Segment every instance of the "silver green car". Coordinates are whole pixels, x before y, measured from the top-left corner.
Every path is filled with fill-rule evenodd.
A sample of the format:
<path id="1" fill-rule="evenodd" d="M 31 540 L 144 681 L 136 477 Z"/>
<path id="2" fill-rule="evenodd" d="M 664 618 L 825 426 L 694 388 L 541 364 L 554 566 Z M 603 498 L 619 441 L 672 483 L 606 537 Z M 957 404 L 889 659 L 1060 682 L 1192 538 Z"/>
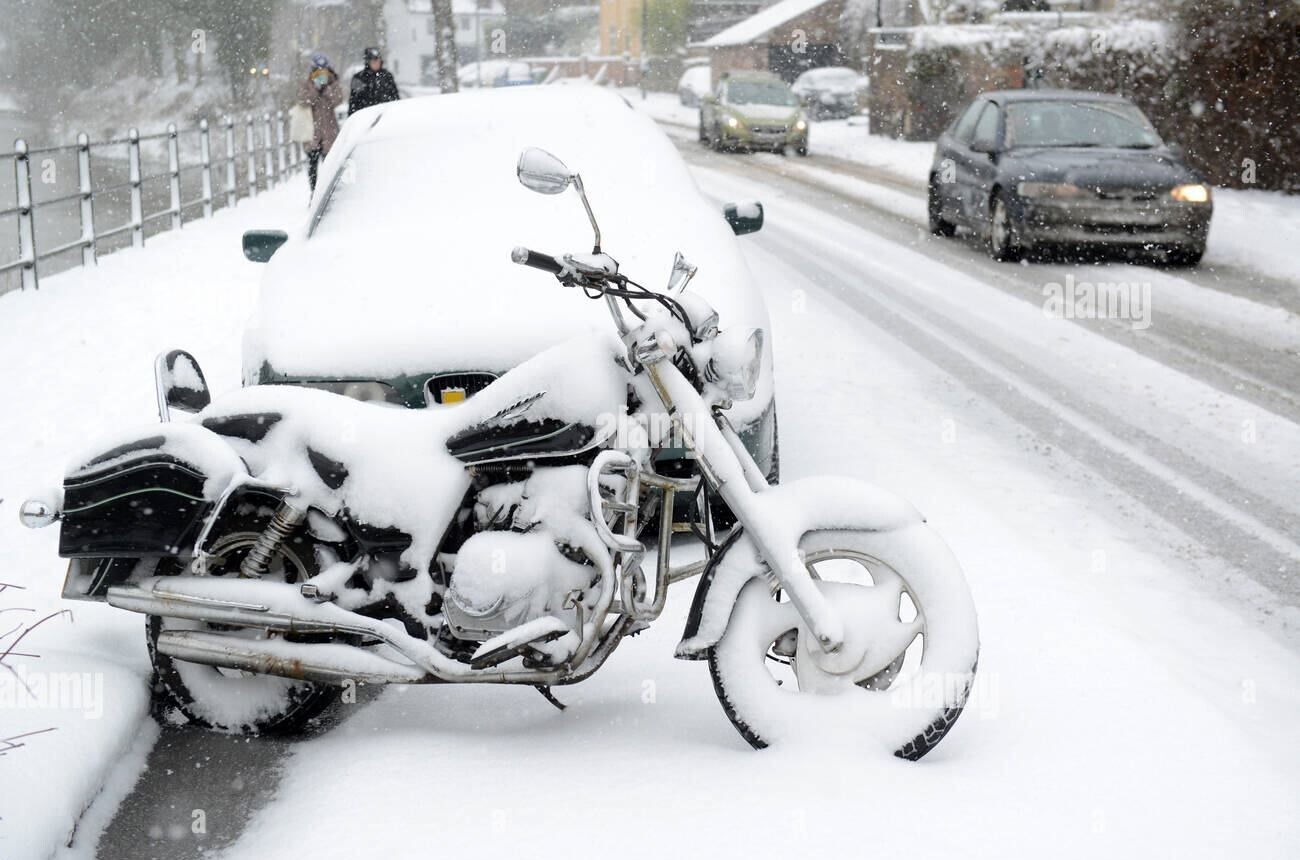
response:
<path id="1" fill-rule="evenodd" d="M 802 157 L 808 154 L 808 124 L 801 111 L 799 100 L 788 84 L 775 75 L 767 72 L 734 72 L 724 76 L 714 92 L 702 100 L 699 127 L 699 140 L 718 150 L 765 150 L 781 152 L 791 149 Z"/>

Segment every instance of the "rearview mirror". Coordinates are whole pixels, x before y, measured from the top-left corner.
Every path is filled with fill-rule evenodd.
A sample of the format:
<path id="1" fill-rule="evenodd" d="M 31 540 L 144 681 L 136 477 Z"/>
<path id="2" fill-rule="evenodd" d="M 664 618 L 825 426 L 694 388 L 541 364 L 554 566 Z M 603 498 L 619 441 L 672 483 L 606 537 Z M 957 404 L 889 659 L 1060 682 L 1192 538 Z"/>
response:
<path id="1" fill-rule="evenodd" d="M 155 379 L 160 420 L 166 422 L 170 420 L 170 414 L 173 410 L 189 413 L 196 413 L 207 407 L 211 401 L 211 396 L 203 373 L 196 359 L 184 350 L 172 350 L 158 355 L 155 362 Z"/>
<path id="2" fill-rule="evenodd" d="M 242 239 L 243 255 L 250 261 L 261 263 L 267 262 L 288 239 L 288 235 L 285 231 L 273 230 L 251 230 L 244 233 Z"/>
<path id="3" fill-rule="evenodd" d="M 748 203 L 739 204 L 731 203 L 724 206 L 724 216 L 736 235 L 742 235 L 757 232 L 762 228 L 764 221 L 764 210 L 762 204 L 756 200 Z"/>
<path id="4" fill-rule="evenodd" d="M 539 148 L 529 147 L 521 153 L 517 167 L 517 175 L 520 183 L 529 189 L 538 193 L 550 195 L 558 194 L 567 189 L 573 180 L 573 174 L 559 158 Z"/>

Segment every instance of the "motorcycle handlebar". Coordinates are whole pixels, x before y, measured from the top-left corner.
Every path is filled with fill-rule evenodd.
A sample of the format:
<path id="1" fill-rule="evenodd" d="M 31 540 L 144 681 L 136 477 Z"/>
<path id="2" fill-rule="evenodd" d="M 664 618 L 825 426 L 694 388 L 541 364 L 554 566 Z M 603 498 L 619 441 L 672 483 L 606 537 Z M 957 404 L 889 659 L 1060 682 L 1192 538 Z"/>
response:
<path id="1" fill-rule="evenodd" d="M 565 269 L 560 261 L 550 255 L 519 246 L 513 249 L 511 253 L 511 260 L 518 264 L 535 268 L 548 272 L 554 275 L 558 275 Z"/>

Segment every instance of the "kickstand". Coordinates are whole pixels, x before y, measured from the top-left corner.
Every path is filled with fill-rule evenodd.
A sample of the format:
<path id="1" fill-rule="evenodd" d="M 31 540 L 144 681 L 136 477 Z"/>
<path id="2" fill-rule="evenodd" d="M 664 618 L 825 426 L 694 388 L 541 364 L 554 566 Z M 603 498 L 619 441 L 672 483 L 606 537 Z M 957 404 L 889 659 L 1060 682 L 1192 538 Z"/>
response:
<path id="1" fill-rule="evenodd" d="M 566 710 L 567 706 L 556 698 L 551 691 L 551 687 L 544 685 L 534 685 L 534 688 L 549 702 L 561 711 Z"/>

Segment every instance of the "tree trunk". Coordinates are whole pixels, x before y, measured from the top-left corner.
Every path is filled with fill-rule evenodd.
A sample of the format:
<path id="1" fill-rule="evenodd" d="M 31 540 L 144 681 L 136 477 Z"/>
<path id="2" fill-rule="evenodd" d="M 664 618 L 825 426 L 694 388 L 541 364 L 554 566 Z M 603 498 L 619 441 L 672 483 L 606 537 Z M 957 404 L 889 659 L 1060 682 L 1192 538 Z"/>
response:
<path id="1" fill-rule="evenodd" d="M 440 88 L 443 93 L 453 93 L 458 91 L 458 56 L 455 38 L 456 29 L 451 0 L 432 0 L 432 13 L 436 31 L 436 51 Z"/>

